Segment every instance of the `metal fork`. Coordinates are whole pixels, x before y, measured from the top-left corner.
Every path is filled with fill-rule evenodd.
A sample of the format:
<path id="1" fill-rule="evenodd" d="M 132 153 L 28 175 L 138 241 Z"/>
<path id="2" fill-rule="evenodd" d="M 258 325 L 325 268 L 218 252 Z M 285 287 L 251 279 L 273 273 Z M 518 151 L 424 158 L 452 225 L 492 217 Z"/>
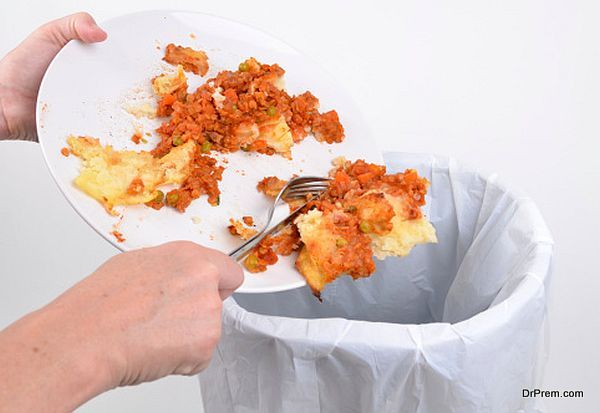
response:
<path id="1" fill-rule="evenodd" d="M 303 207 L 312 199 L 321 195 L 328 187 L 329 178 L 314 176 L 302 176 L 291 179 L 279 192 L 269 210 L 266 222 L 260 231 L 237 248 L 228 254 L 238 262 L 242 259 L 267 236 L 271 234 L 279 231 L 293 221 Z M 284 219 L 267 231 L 274 214 L 275 209 L 280 201 L 285 202 L 300 199 L 307 200 Z"/>

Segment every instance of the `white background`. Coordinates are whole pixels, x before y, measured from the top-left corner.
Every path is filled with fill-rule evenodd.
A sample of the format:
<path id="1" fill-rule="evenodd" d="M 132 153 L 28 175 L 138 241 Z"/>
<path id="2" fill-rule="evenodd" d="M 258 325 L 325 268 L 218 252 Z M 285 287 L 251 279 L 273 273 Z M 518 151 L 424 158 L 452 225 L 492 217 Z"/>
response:
<path id="1" fill-rule="evenodd" d="M 170 7 L 207 12 L 235 19 L 265 30 L 294 45 L 335 74 L 359 104 L 381 149 L 411 152 L 430 152 L 454 156 L 484 171 L 497 172 L 503 180 L 524 190 L 537 202 L 556 239 L 556 257 L 550 310 L 550 343 L 544 390 L 584 390 L 585 398 L 547 400 L 548 412 L 594 412 L 600 404 L 599 308 L 600 274 L 596 267 L 599 253 L 597 237 L 600 227 L 594 213 L 599 209 L 600 69 L 600 3 L 593 1 L 457 1 L 453 2 L 397 1 L 196 1 L 88 1 L 40 1 L 0 2 L 0 54 L 4 54 L 37 25 L 56 17 L 85 9 L 101 20 L 136 10 Z M 184 379 L 169 380 L 104 396 L 86 410 L 111 411 L 163 411 L 170 401 L 197 411 L 198 401 L 194 383 Z M 11 277 L 22 277 L 1 262 L 18 253 L 0 233 L 1 290 L 11 287 Z M 82 276 L 99 262 L 81 264 Z M 112 254 L 108 249 L 92 256 L 96 259 Z M 134 398 L 137 394 L 152 401 L 145 403 Z M 0 311 L 8 311 L 2 302 Z"/>

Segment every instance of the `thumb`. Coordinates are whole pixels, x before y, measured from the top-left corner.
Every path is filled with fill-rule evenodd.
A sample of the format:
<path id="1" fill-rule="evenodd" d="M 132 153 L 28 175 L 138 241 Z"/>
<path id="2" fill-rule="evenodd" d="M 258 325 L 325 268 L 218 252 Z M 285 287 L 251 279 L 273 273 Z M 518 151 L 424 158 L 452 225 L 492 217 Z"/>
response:
<path id="1" fill-rule="evenodd" d="M 35 31 L 18 46 L 0 60 L 0 86 L 11 91 L 15 98 L 11 98 L 12 106 L 11 113 L 4 107 L 6 123 L 13 124 L 12 130 L 24 130 L 26 135 L 35 136 L 35 101 L 42 78 L 50 63 L 59 51 L 71 40 L 78 40 L 88 43 L 104 41 L 108 35 L 96 23 L 90 14 L 81 12 L 49 22 Z"/>
<path id="2" fill-rule="evenodd" d="M 88 13 L 80 12 L 50 22 L 46 24 L 39 29 L 41 33 L 49 38 L 59 49 L 63 47 L 71 40 L 79 40 L 88 43 L 93 43 L 102 41 L 107 38 L 107 33 L 102 30 L 96 23 L 92 16 Z"/>

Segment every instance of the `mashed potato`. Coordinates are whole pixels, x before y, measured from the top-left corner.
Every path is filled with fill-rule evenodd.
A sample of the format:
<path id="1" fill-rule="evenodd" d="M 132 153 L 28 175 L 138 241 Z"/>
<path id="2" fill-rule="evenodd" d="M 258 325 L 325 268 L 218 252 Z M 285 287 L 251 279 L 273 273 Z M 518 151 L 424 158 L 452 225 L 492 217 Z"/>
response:
<path id="1" fill-rule="evenodd" d="M 137 118 L 143 118 L 154 119 L 156 116 L 157 108 L 148 102 L 145 102 L 139 105 L 126 106 L 124 109 L 130 114 Z"/>
<path id="2" fill-rule="evenodd" d="M 389 233 L 380 235 L 375 234 L 371 235 L 373 252 L 376 258 L 382 260 L 390 256 L 405 256 L 409 254 L 413 247 L 419 244 L 430 243 L 437 243 L 437 239 L 435 229 L 431 223 L 424 217 L 416 219 L 408 219 L 404 213 L 404 202 L 402 198 L 386 194 L 386 199 L 394 208 L 395 215 L 392 219 L 392 228 Z"/>
<path id="3" fill-rule="evenodd" d="M 360 248 L 360 242 L 352 245 L 353 241 L 336 234 L 335 224 L 333 220 L 334 214 L 325 214 L 318 209 L 314 209 L 298 217 L 295 222 L 300 234 L 300 238 L 304 245 L 299 253 L 296 263 L 298 270 L 302 273 L 313 292 L 318 295 L 326 284 L 336 279 L 339 275 L 347 273 L 356 278 L 367 276 L 375 269 L 368 266 L 372 255 L 381 260 L 391 256 L 406 256 L 418 244 L 437 242 L 435 230 L 429 221 L 423 217 L 416 219 L 407 219 L 403 214 L 403 201 L 401 197 L 396 197 L 386 194 L 385 198 L 394 208 L 395 215 L 391 219 L 392 228 L 388 232 L 381 234 L 371 232 L 366 236 L 370 237 L 369 249 Z M 358 234 L 353 237 L 366 235 Z"/>

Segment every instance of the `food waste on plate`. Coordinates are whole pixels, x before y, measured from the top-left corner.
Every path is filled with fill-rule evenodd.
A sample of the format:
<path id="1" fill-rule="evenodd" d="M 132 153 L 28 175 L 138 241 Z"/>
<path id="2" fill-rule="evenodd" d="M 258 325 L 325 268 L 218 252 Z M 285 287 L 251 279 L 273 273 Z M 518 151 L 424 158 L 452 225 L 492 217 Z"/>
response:
<path id="1" fill-rule="evenodd" d="M 157 130 L 161 140 L 152 151 L 115 150 L 109 145 L 103 146 L 97 138 L 85 136 L 69 136 L 62 154 L 78 156 L 82 163 L 74 185 L 102 204 L 108 213 L 116 214 L 112 207 L 143 204 L 157 210 L 167 207 L 183 212 L 195 200 L 205 195 L 210 206 L 218 207 L 220 200 L 219 185 L 225 166 L 218 163 L 210 152 L 227 153 L 242 151 L 281 156 L 292 160 L 291 148 L 310 134 L 318 141 L 331 144 L 344 141 L 344 129 L 335 110 L 320 112 L 318 99 L 308 91 L 296 96 L 289 95 L 284 88 L 284 71 L 278 64 L 263 64 L 252 58 L 242 61 L 236 70 L 226 70 L 207 80 L 193 92 L 188 93 L 187 71 L 204 77 L 209 67 L 208 55 L 204 51 L 168 44 L 163 60 L 175 66 L 175 73 L 164 73 L 152 79 L 152 88 L 157 99 L 157 108 L 145 106 L 133 109 L 139 115 L 165 119 Z M 354 278 L 367 277 L 375 271 L 373 256 L 381 260 L 389 256 L 406 256 L 415 245 L 437 241 L 434 228 L 421 211 L 429 183 L 412 169 L 396 174 L 386 174 L 385 167 L 360 160 L 350 161 L 339 157 L 334 162 L 327 190 L 318 197 L 289 203 L 291 209 L 305 203 L 299 216 L 279 233 L 265 238 L 242 262 L 251 273 L 263 272 L 278 260 L 278 255 L 297 253 L 295 268 L 303 275 L 314 294 L 318 296 L 325 286 L 345 273 Z M 228 228 L 232 235 L 247 239 L 255 235 L 254 218 L 248 215 L 240 219 L 231 217 Z M 275 196 L 287 181 L 274 175 L 252 185 L 267 196 Z M 165 194 L 159 188 L 164 185 L 178 186 Z M 137 132 L 131 139 L 135 144 L 145 139 Z"/>

